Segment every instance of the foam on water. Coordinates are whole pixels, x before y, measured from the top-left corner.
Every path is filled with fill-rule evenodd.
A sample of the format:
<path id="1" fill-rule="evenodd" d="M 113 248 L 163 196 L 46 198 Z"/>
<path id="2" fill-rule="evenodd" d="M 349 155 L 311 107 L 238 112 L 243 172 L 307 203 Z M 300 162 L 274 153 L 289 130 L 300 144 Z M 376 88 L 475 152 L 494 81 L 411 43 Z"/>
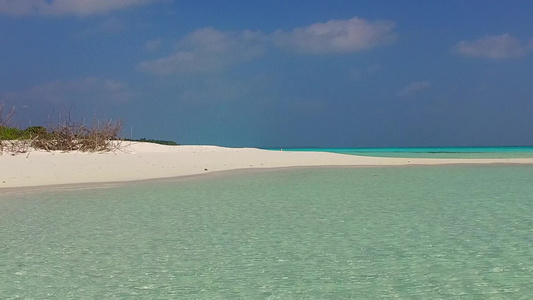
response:
<path id="1" fill-rule="evenodd" d="M 127 183 L 111 188 L 49 191 L 4 195 L 0 203 L 0 295 L 7 299 L 153 298 L 206 299 L 335 299 L 358 298 L 447 299 L 527 299 L 533 292 L 533 166 L 442 166 L 424 167 L 314 169 L 295 169 L 200 177 L 195 179 Z"/>

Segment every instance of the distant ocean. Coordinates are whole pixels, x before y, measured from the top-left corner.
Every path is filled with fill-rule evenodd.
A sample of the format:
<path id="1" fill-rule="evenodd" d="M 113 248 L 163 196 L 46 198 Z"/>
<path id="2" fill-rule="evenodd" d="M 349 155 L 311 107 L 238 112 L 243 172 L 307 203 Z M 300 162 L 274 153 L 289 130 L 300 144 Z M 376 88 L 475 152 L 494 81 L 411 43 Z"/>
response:
<path id="1" fill-rule="evenodd" d="M 475 166 L 426 166 L 351 168 L 302 168 L 221 173 L 195 177 L 123 183 L 97 188 L 57 188 L 0 195 L 0 294 L 3 299 L 379 299 L 529 299 L 533 293 L 533 165 L 479 165 Z M 397 155 L 491 155 L 531 155 L 531 149 L 503 148 L 468 151 L 464 148 L 418 149 L 320 149 L 339 153 Z"/>
<path id="2" fill-rule="evenodd" d="M 292 148 L 282 149 L 285 151 L 309 151 L 328 152 L 355 155 L 383 157 L 400 157 L 413 158 L 417 157 L 424 158 L 529 158 L 533 157 L 533 146 L 516 146 L 514 147 L 435 147 L 391 148 Z M 272 147 L 271 150 L 279 150 Z"/>

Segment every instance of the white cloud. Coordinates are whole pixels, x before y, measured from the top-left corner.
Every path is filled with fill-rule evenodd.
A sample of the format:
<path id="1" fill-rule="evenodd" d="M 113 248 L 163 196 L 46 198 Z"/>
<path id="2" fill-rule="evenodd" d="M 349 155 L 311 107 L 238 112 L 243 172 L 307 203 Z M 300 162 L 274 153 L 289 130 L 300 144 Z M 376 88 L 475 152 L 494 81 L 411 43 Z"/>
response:
<path id="1" fill-rule="evenodd" d="M 370 22 L 364 19 L 355 17 L 348 20 L 331 20 L 325 23 L 318 23 L 302 28 L 297 28 L 289 32 L 285 32 L 281 30 L 276 31 L 272 36 L 273 41 L 277 46 L 289 48 L 301 53 L 318 54 L 343 53 L 347 53 L 360 51 L 392 43 L 396 40 L 396 35 L 393 31 L 396 23 L 389 21 L 382 21 Z"/>
<path id="2" fill-rule="evenodd" d="M 359 18 L 353 18 L 349 20 L 333 20 L 326 23 L 319 23 L 303 28 L 298 28 L 288 33 L 279 30 L 267 36 L 261 33 L 248 30 L 240 31 L 222 31 L 209 27 L 196 30 L 189 34 L 179 41 L 175 51 L 167 56 L 138 63 L 138 69 L 148 72 L 162 75 L 175 74 L 204 74 L 222 71 L 232 65 L 249 61 L 262 55 L 265 51 L 267 44 L 271 42 L 280 47 L 287 47 L 303 53 L 321 54 L 355 52 L 395 42 L 396 36 L 393 30 L 395 23 L 387 21 L 370 22 Z M 161 40 L 157 39 L 148 42 L 145 46 L 147 50 L 157 49 L 161 44 Z"/>
<path id="3" fill-rule="evenodd" d="M 429 81 L 417 81 L 419 82 L 414 82 L 397 92 L 397 96 L 401 96 L 401 97 L 415 94 L 423 90 L 429 89 L 431 86 L 431 82 Z"/>
<path id="4" fill-rule="evenodd" d="M 33 102 L 47 102 L 57 104 L 63 104 L 84 101 L 124 102 L 129 100 L 132 95 L 128 87 L 125 83 L 113 80 L 89 77 L 83 79 L 74 81 L 64 81 L 56 80 L 33 86 L 25 90 L 5 93 L 0 98 L 3 101 L 16 103 Z"/>
<path id="5" fill-rule="evenodd" d="M 249 31 L 230 32 L 220 31 L 210 27 L 196 30 L 182 39 L 178 44 L 175 52 L 168 56 L 158 59 L 145 61 L 139 64 L 139 68 L 146 71 L 158 74 L 165 75 L 175 73 L 208 73 L 220 71 L 231 65 L 243 62 L 248 61 L 263 54 L 265 49 L 264 42 L 264 36 L 260 33 Z"/>
<path id="6" fill-rule="evenodd" d="M 15 15 L 82 15 L 80 16 L 104 13 L 115 10 L 125 9 L 129 7 L 151 3 L 159 0 L 0 0 L 0 13 Z"/>
<path id="7" fill-rule="evenodd" d="M 495 59 L 502 59 L 522 56 L 528 49 L 517 39 L 508 34 L 501 34 L 503 35 L 491 36 L 487 36 L 483 38 L 472 41 L 461 41 L 454 46 L 453 50 L 456 52 L 464 56 L 473 57 L 477 57 Z"/>

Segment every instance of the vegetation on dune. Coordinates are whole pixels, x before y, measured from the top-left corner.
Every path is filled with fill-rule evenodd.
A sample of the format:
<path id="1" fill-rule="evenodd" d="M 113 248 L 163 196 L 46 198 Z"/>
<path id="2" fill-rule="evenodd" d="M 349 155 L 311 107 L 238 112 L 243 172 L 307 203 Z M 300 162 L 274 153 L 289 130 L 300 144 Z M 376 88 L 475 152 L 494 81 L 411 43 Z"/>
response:
<path id="1" fill-rule="evenodd" d="M 143 142 L 159 144 L 164 145 L 179 145 L 178 143 L 174 141 L 164 140 L 159 140 L 142 138 L 140 139 L 125 139 L 125 141 Z"/>
<path id="2" fill-rule="evenodd" d="M 29 127 L 23 130 L 15 127 L 0 126 L 0 139 L 5 141 L 10 140 L 18 140 L 31 139 L 39 135 L 44 136 L 49 134 L 45 127 L 39 126 Z"/>
<path id="3" fill-rule="evenodd" d="M 8 125 L 14 113 L 14 108 L 7 112 L 4 111 L 4 106 L 0 104 L 0 153 L 7 152 L 12 154 L 21 153 L 25 153 L 32 149 L 40 149 L 50 151 L 58 150 L 63 151 L 106 152 L 120 149 L 121 145 L 119 135 L 122 130 L 123 123 L 120 121 L 109 120 L 105 121 L 94 121 L 89 125 L 82 122 L 75 122 L 71 120 L 70 113 L 58 117 L 57 122 L 52 122 L 48 128 L 41 126 L 35 126 L 24 129 L 13 127 Z"/>
<path id="4" fill-rule="evenodd" d="M 49 151 L 57 150 L 62 151 L 105 152 L 113 151 L 121 149 L 124 141 L 132 141 L 147 142 L 165 145 L 178 145 L 175 141 L 157 140 L 142 138 L 138 140 L 119 138 L 124 124 L 119 120 L 94 120 L 89 126 L 83 122 L 78 122 L 72 121 L 70 112 L 58 116 L 57 121 L 51 122 L 47 128 L 42 126 L 34 126 L 22 129 L 8 125 L 14 114 L 14 108 L 5 113 L 4 106 L 0 104 L 0 154 L 5 152 L 13 154 L 29 152 L 32 149 L 39 149 Z"/>

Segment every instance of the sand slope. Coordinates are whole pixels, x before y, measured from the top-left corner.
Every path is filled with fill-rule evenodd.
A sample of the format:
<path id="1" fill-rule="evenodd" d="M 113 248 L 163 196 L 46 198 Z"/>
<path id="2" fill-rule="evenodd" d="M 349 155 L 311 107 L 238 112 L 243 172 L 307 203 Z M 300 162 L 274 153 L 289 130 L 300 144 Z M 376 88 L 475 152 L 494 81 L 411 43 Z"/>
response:
<path id="1" fill-rule="evenodd" d="M 368 157 L 319 152 L 298 152 L 274 151 L 249 148 L 228 148 L 213 146 L 166 146 L 148 143 L 133 143 L 114 153 L 85 153 L 73 152 L 69 153 L 33 151 L 29 154 L 21 154 L 14 156 L 4 153 L 0 158 L 0 188 L 37 186 L 63 184 L 112 182 L 194 175 L 226 170 L 306 166 L 377 166 L 410 165 L 467 164 L 508 163 L 533 164 L 533 158 L 509 159 L 429 159 Z"/>

